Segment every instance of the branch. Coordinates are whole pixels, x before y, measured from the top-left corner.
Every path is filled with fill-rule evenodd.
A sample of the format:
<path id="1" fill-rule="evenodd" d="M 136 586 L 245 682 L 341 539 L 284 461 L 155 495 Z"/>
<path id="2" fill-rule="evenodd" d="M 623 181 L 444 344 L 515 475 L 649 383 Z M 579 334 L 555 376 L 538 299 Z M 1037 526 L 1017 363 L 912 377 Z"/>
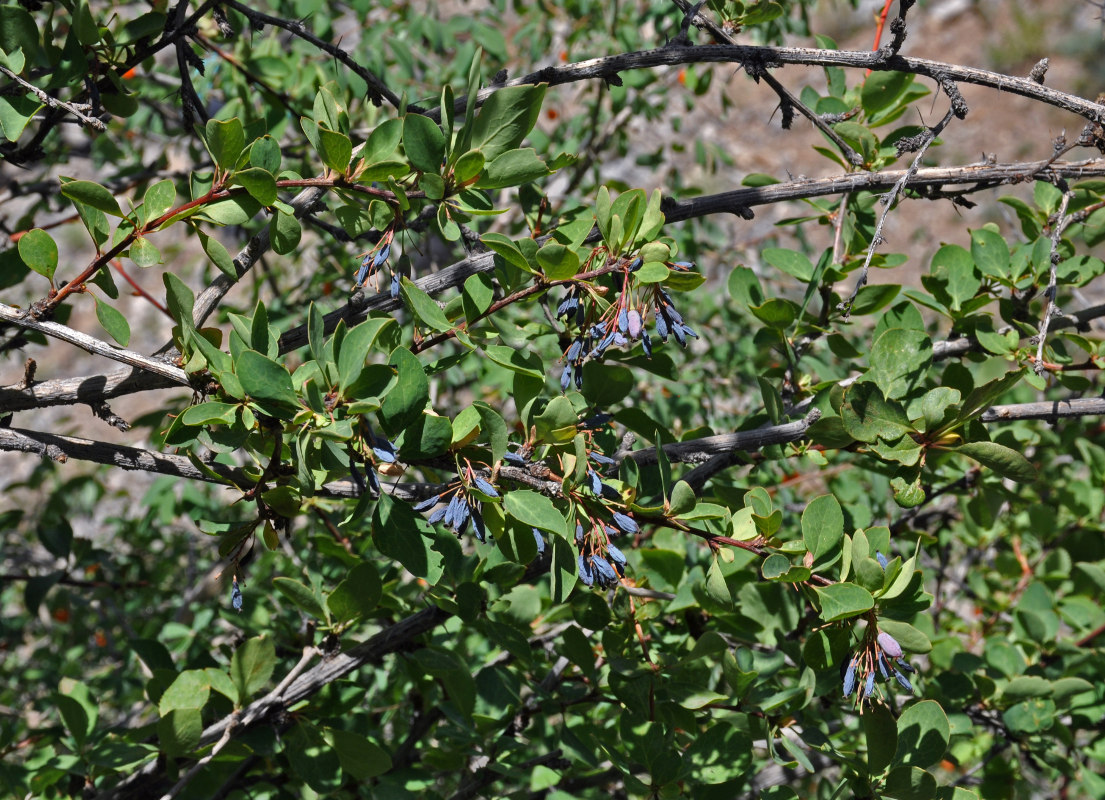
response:
<path id="1" fill-rule="evenodd" d="M 921 134 L 915 157 L 908 168 L 895 183 L 888 193 L 879 199 L 884 207 L 875 228 L 862 269 L 849 298 L 841 303 L 839 307 L 844 310 L 844 319 L 848 318 L 853 304 L 860 290 L 867 284 L 870 264 L 878 247 L 884 240 L 882 233 L 886 220 L 900 195 L 908 183 L 917 173 L 922 159 L 930 146 L 956 114 L 955 109 L 956 104 L 953 99 L 952 107 L 937 125 L 927 129 Z"/>
<path id="2" fill-rule="evenodd" d="M 1058 315 L 1050 324 L 1051 331 L 1073 327 L 1082 330 L 1090 321 L 1105 317 L 1105 304 L 1094 306 L 1070 314 Z M 964 355 L 971 352 L 984 350 L 974 337 L 963 337 L 958 339 L 934 342 L 933 347 L 934 353 L 933 357 L 935 361 Z M 1012 326 L 1005 326 L 997 332 L 1002 333 L 1012 330 Z"/>
<path id="3" fill-rule="evenodd" d="M 398 110 L 402 105 L 401 99 L 393 92 L 374 74 L 357 63 L 350 55 L 340 48 L 313 35 L 301 21 L 292 21 L 262 13 L 234 0 L 224 0 L 224 4 L 236 10 L 252 22 L 268 24 L 281 28 L 306 41 L 339 61 L 364 80 L 369 89 L 370 96 L 376 106 L 380 105 L 381 99 L 385 99 Z M 414 106 L 408 106 L 408 110 L 415 111 Z"/>
<path id="4" fill-rule="evenodd" d="M 186 457 L 159 453 L 128 446 L 15 428 L 0 428 L 0 451 L 16 451 L 34 453 L 61 463 L 71 459 L 109 465 L 129 470 L 138 470 L 197 480 L 216 482 L 220 480 L 239 485 L 250 485 L 254 482 L 242 470 L 216 462 L 204 464 L 217 478 L 202 470 Z"/>
<path id="5" fill-rule="evenodd" d="M 66 111 L 73 115 L 84 125 L 101 132 L 106 130 L 106 124 L 98 118 L 89 116 L 73 105 L 55 98 L 40 88 L 28 82 L 6 67 L 0 64 L 0 73 L 13 80 L 35 95 L 40 102 L 51 108 Z"/>
<path id="6" fill-rule="evenodd" d="M 93 405 L 120 396 L 157 389 L 175 388 L 180 385 L 175 381 L 134 368 L 127 368 L 102 374 L 37 382 L 28 386 L 22 382 L 0 388 L 0 413 L 25 410 L 49 406 L 82 403 Z"/>
<path id="7" fill-rule="evenodd" d="M 131 351 L 120 348 L 55 322 L 35 319 L 25 311 L 0 303 L 0 320 L 12 323 L 21 327 L 37 331 L 57 339 L 71 343 L 90 353 L 108 358 L 150 372 L 176 384 L 187 386 L 191 385 L 187 375 L 180 367 Z"/>
<path id="8" fill-rule="evenodd" d="M 613 55 L 559 66 L 552 66 L 477 92 L 476 105 L 482 105 L 493 93 L 507 87 L 545 83 L 552 86 L 586 80 L 607 79 L 625 71 L 700 63 L 734 63 L 762 68 L 795 65 L 826 67 L 847 67 L 878 71 L 906 72 L 937 80 L 946 79 L 957 82 L 984 86 L 1039 101 L 1076 114 L 1091 122 L 1105 122 L 1105 107 L 1095 102 L 1067 93 L 1048 88 L 1029 77 L 1021 78 L 981 69 L 925 59 L 892 55 L 888 48 L 873 52 L 745 45 L 699 45 L 686 47 L 675 46 Z M 462 114 L 468 102 L 468 97 L 460 97 L 455 104 L 456 113 Z M 432 118 L 440 119 L 440 109 L 434 108 L 425 113 Z"/>
<path id="9" fill-rule="evenodd" d="M 1105 398 L 1075 398 L 1064 400 L 1045 401 L 1019 404 L 990 406 L 979 418 L 981 422 L 988 423 L 1021 420 L 1047 420 L 1055 423 L 1060 418 L 1100 415 L 1105 415 Z"/>
<path id="10" fill-rule="evenodd" d="M 1062 259 L 1060 245 L 1063 233 L 1070 221 L 1067 211 L 1073 192 L 1064 182 L 1062 186 L 1062 199 L 1051 234 L 1051 247 L 1049 261 L 1049 279 L 1044 295 L 1047 301 L 1043 317 L 1039 326 L 1038 341 L 1035 365 L 1035 373 L 1040 376 L 1045 370 L 1043 355 L 1048 331 L 1052 316 L 1059 313 L 1056 303 L 1057 285 L 1057 266 Z"/>
<path id="11" fill-rule="evenodd" d="M 199 746 L 204 746 L 221 739 L 231 727 L 239 734 L 260 723 L 273 714 L 311 696 L 329 684 L 368 664 L 380 662 L 384 656 L 409 646 L 414 639 L 448 620 L 453 615 L 435 606 L 431 606 L 394 624 L 347 651 L 327 659 L 304 673 L 289 686 L 279 686 L 280 694 L 275 690 L 241 710 L 213 724 L 203 731 Z M 97 800 L 108 800 L 125 796 L 143 796 L 142 782 L 154 779 L 159 770 L 159 760 L 154 760 L 109 789 L 97 794 Z"/>
<path id="12" fill-rule="evenodd" d="M 802 420 L 778 425 L 762 427 L 754 430 L 718 435 L 664 445 L 662 449 L 670 461 L 686 463 L 701 463 L 718 454 L 760 449 L 770 445 L 797 441 L 804 438 L 809 427 L 821 417 L 820 409 L 811 409 Z M 654 464 L 658 458 L 655 446 L 625 454 L 639 465 Z"/>
<path id="13" fill-rule="evenodd" d="M 236 487 L 253 486 L 258 480 L 242 469 L 213 461 L 203 461 L 203 470 L 191 459 L 185 456 L 161 453 L 128 446 L 24 429 L 0 427 L 0 451 L 30 452 L 63 463 L 71 459 L 207 482 L 228 484 Z M 436 484 L 411 483 L 382 483 L 385 492 L 398 499 L 414 501 L 427 497 Z M 318 494 L 329 497 L 355 497 L 361 494 L 352 480 L 341 480 L 325 484 Z"/>
<path id="14" fill-rule="evenodd" d="M 759 69 L 751 73 L 754 80 L 762 79 L 780 97 L 780 106 L 783 111 L 783 129 L 789 128 L 789 109 L 796 109 L 824 135 L 834 143 L 850 164 L 859 167 L 863 165 L 863 159 L 829 124 L 782 85 L 771 73 L 764 69 Z M 712 20 L 701 13 L 701 3 L 697 6 L 693 6 L 686 0 L 672 0 L 686 15 L 683 24 L 685 29 L 692 22 L 710 33 L 716 41 L 732 45 L 736 44 L 735 40 Z"/>

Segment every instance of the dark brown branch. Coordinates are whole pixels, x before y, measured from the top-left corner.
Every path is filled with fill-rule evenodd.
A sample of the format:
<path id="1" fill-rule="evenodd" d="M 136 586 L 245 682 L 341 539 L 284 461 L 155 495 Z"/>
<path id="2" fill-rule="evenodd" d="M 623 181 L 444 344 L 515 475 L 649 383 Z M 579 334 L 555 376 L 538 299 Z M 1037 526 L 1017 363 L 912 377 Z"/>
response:
<path id="1" fill-rule="evenodd" d="M 379 663 L 384 656 L 409 646 L 413 640 L 448 620 L 452 615 L 434 605 L 384 629 L 364 642 L 325 660 L 303 673 L 289 686 L 255 701 L 241 711 L 215 723 L 203 731 L 200 747 L 218 741 L 232 724 L 237 735 L 264 721 L 273 714 L 313 695 L 324 687 L 363 666 Z M 154 760 L 119 783 L 97 795 L 97 800 L 111 800 L 116 798 L 141 796 L 146 781 L 155 780 L 159 772 L 158 760 Z"/>
<path id="2" fill-rule="evenodd" d="M 269 15 L 253 9 L 234 0 L 223 0 L 226 6 L 233 8 L 253 22 L 258 22 L 279 27 L 306 41 L 339 61 L 364 80 L 369 88 L 371 98 L 377 106 L 385 98 L 396 110 L 402 106 L 402 100 L 393 92 L 374 74 L 356 62 L 350 55 L 340 48 L 313 35 L 302 22 L 289 20 Z"/>

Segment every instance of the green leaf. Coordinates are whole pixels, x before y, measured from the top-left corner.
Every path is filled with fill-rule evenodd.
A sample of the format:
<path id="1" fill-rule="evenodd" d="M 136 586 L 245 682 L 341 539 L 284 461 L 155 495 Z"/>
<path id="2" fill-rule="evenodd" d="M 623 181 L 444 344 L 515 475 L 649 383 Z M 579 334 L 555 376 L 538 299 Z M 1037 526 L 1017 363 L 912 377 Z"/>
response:
<path id="1" fill-rule="evenodd" d="M 758 306 L 750 306 L 749 309 L 755 317 L 770 327 L 780 330 L 784 330 L 794 323 L 799 314 L 799 309 L 796 303 L 785 299 L 773 298 Z"/>
<path id="2" fill-rule="evenodd" d="M 292 384 L 291 376 L 283 365 L 253 350 L 246 350 L 240 355 L 235 363 L 235 372 L 244 390 L 253 400 L 266 404 L 273 404 L 279 411 L 294 410 L 300 406 Z"/>
<path id="3" fill-rule="evenodd" d="M 193 708 L 175 709 L 160 719 L 157 725 L 157 731 L 161 750 L 170 757 L 179 757 L 185 755 L 193 750 L 198 746 L 202 736 L 203 725 L 201 710 Z"/>
<path id="4" fill-rule="evenodd" d="M 917 766 L 904 766 L 895 768 L 889 773 L 882 792 L 882 796 L 896 800 L 931 800 L 936 796 L 937 786 L 936 779 L 928 772 Z"/>
<path id="5" fill-rule="evenodd" d="M 251 166 L 265 170 L 275 175 L 279 172 L 281 161 L 281 155 L 279 143 L 271 136 L 267 135 L 255 141 L 250 148 L 249 162 Z"/>
<path id="6" fill-rule="evenodd" d="M 361 617 L 366 617 L 374 610 L 382 595 L 382 585 L 376 567 L 369 563 L 362 563 L 353 568 L 346 579 L 341 582 L 327 598 L 328 608 L 338 622 L 348 622 Z"/>
<path id="7" fill-rule="evenodd" d="M 545 376 L 543 363 L 539 355 L 534 352 L 526 352 L 513 348 L 500 345 L 487 345 L 484 350 L 490 360 L 514 372 L 543 380 Z"/>
<path id="8" fill-rule="evenodd" d="M 215 238 L 196 227 L 195 231 L 200 241 L 201 247 L 212 262 L 222 273 L 237 280 L 237 271 L 232 257 L 225 247 Z"/>
<path id="9" fill-rule="evenodd" d="M 15 5 L 2 5 L 0 9 L 0 49 L 9 54 L 14 53 L 21 48 L 26 48 L 30 52 L 37 52 L 41 41 L 41 30 L 39 25 L 26 9 Z"/>
<path id="10" fill-rule="evenodd" d="M 552 170 L 547 165 L 537 154 L 533 148 L 521 148 L 505 151 L 486 164 L 479 178 L 474 184 L 475 188 L 492 190 L 515 186 L 520 186 L 551 174 Z"/>
<path id="11" fill-rule="evenodd" d="M 904 650 L 915 653 L 929 653 L 932 649 L 932 643 L 924 633 L 908 623 L 885 618 L 879 620 L 879 628 L 892 636 L 901 646 Z"/>
<path id="12" fill-rule="evenodd" d="M 1010 257 L 1009 246 L 1001 235 L 991 230 L 984 228 L 971 232 L 971 254 L 976 265 L 983 275 L 1007 280 L 1010 276 Z"/>
<path id="13" fill-rule="evenodd" d="M 212 401 L 197 404 L 186 409 L 182 415 L 183 424 L 191 426 L 207 425 L 213 423 L 232 423 L 240 406 L 236 404 Z"/>
<path id="14" fill-rule="evenodd" d="M 981 287 L 981 276 L 978 271 L 971 253 L 957 245 L 944 245 L 933 256 L 930 269 L 933 277 L 941 282 L 951 301 L 951 310 L 959 311 L 964 303 L 974 297 Z"/>
<path id="15" fill-rule="evenodd" d="M 258 167 L 250 167 L 234 174 L 233 180 L 245 188 L 247 192 L 263 206 L 271 206 L 278 200 L 278 194 L 276 180 L 274 175 L 268 171 Z"/>
<path id="16" fill-rule="evenodd" d="M 0 48 L 0 64 L 17 74 L 21 73 L 25 66 L 26 60 L 21 47 L 19 47 L 9 53 Z"/>
<path id="17" fill-rule="evenodd" d="M 844 517 L 839 503 L 833 495 L 829 494 L 813 498 L 802 513 L 801 522 L 803 537 L 806 547 L 816 560 L 832 552 L 843 538 L 844 524 Z"/>
<path id="18" fill-rule="evenodd" d="M 318 150 L 324 164 L 339 174 L 345 174 L 348 170 L 352 153 L 352 144 L 350 138 L 344 134 L 319 125 L 318 130 Z"/>
<path id="19" fill-rule="evenodd" d="M 870 358 L 871 366 L 865 377 L 877 385 L 888 400 L 902 397 L 923 380 L 932 362 L 933 354 L 931 339 L 922 331 L 900 328 L 890 328 L 879 334 L 872 348 Z"/>
<path id="20" fill-rule="evenodd" d="M 82 704 L 75 699 L 64 694 L 59 694 L 54 697 L 54 702 L 65 726 L 79 746 L 83 747 L 94 726 Z"/>
<path id="21" fill-rule="evenodd" d="M 442 166 L 442 161 L 445 154 L 446 146 L 444 135 L 438 125 L 426 116 L 409 113 L 404 119 L 402 137 L 405 153 L 412 166 L 419 171 L 430 173 L 440 173 Z"/>
<path id="22" fill-rule="evenodd" d="M 871 72 L 864 80 L 860 98 L 864 111 L 869 119 L 889 109 L 898 102 L 905 90 L 912 82 L 914 76 L 910 73 L 891 71 Z"/>
<path id="23" fill-rule="evenodd" d="M 302 227 L 297 217 L 280 211 L 271 217 L 269 224 L 270 239 L 274 252 L 280 255 L 285 255 L 295 250 L 301 240 L 302 232 Z"/>
<path id="24" fill-rule="evenodd" d="M 454 166 L 454 178 L 457 183 L 464 184 L 480 175 L 484 171 L 485 161 L 483 154 L 476 149 L 465 153 L 458 158 Z M 474 184 L 478 187 L 482 186 L 481 181 Z"/>
<path id="25" fill-rule="evenodd" d="M 1002 719 L 1008 729 L 1014 734 L 1037 734 L 1048 730 L 1054 725 L 1057 708 L 1056 704 L 1051 698 L 1034 698 L 1017 703 L 1003 712 Z"/>
<path id="26" fill-rule="evenodd" d="M 232 170 L 236 165 L 238 159 L 244 149 L 246 141 L 244 128 L 241 121 L 236 117 L 228 121 L 210 120 L 206 123 L 206 142 L 209 150 L 216 164 L 224 170 Z"/>
<path id="27" fill-rule="evenodd" d="M 166 179 L 157 182 L 148 187 L 143 197 L 143 210 L 146 222 L 151 223 L 162 216 L 172 208 L 176 198 L 176 188 L 171 180 Z"/>
<path id="28" fill-rule="evenodd" d="M 156 246 L 145 237 L 140 236 L 134 240 L 129 250 L 129 256 L 139 268 L 147 268 L 161 263 L 162 259 L 160 252 Z"/>
<path id="29" fill-rule="evenodd" d="M 388 434 L 396 434 L 419 419 L 429 401 L 429 383 L 421 363 L 417 357 L 405 348 L 398 348 L 392 353 L 389 363 L 398 370 L 398 379 L 395 386 L 384 399 L 381 411 L 383 424 Z"/>
<path id="30" fill-rule="evenodd" d="M 927 700 L 913 704 L 904 710 L 897 722 L 898 744 L 893 763 L 925 768 L 937 763 L 944 757 L 950 738 L 950 726 L 946 715 L 938 702 Z"/>
<path id="31" fill-rule="evenodd" d="M 401 444 L 400 457 L 402 461 L 414 461 L 426 459 L 441 455 L 447 451 L 452 441 L 452 427 L 449 418 L 428 414 L 423 415 L 404 431 Z"/>
<path id="32" fill-rule="evenodd" d="M 706 593 L 713 601 L 726 608 L 733 608 L 733 598 L 722 571 L 717 556 L 711 558 L 711 563 L 707 571 L 705 585 Z"/>
<path id="33" fill-rule="evenodd" d="M 273 586 L 297 607 L 309 615 L 321 620 L 327 619 L 326 613 L 312 589 L 299 581 L 284 577 L 275 577 L 273 581 Z"/>
<path id="34" fill-rule="evenodd" d="M 27 125 L 45 105 L 27 96 L 0 96 L 0 129 L 6 139 L 10 142 L 17 142 Z M 0 10 L 16 8 L 12 6 L 0 6 Z"/>
<path id="35" fill-rule="evenodd" d="M 660 283 L 668 279 L 671 274 L 670 269 L 664 264 L 660 262 L 645 262 L 641 267 L 634 275 L 634 276 L 639 283 L 646 284 Z"/>
<path id="36" fill-rule="evenodd" d="M 358 733 L 337 729 L 330 729 L 329 734 L 343 771 L 358 781 L 365 781 L 384 774 L 392 769 L 392 760 L 386 751 Z"/>
<path id="37" fill-rule="evenodd" d="M 436 331 L 445 332 L 452 330 L 453 326 L 437 303 L 431 297 L 408 278 L 404 276 L 401 280 L 401 291 L 411 310 L 419 321 Z"/>
<path id="38" fill-rule="evenodd" d="M 235 652 L 232 658 L 230 674 L 236 687 L 242 704 L 268 683 L 275 668 L 276 658 L 273 640 L 262 636 L 246 640 Z"/>
<path id="39" fill-rule="evenodd" d="M 526 525 L 566 537 L 566 524 L 563 514 L 555 507 L 550 498 L 530 490 L 513 490 L 505 495 L 503 505 L 507 514 Z"/>
<path id="40" fill-rule="evenodd" d="M 965 455 L 993 470 L 1001 476 L 1021 483 L 1033 483 L 1037 477 L 1037 471 L 1022 453 L 1008 447 L 992 442 L 968 442 L 951 451 Z"/>
<path id="41" fill-rule="evenodd" d="M 815 587 L 822 606 L 821 618 L 827 622 L 854 617 L 874 607 L 874 599 L 870 592 L 860 586 L 850 583 L 838 583 L 825 587 Z"/>
<path id="42" fill-rule="evenodd" d="M 796 278 L 803 283 L 807 283 L 814 275 L 814 265 L 805 255 L 794 250 L 779 248 L 767 248 L 762 251 L 762 257 L 767 263 Z"/>
<path id="43" fill-rule="evenodd" d="M 845 432 L 856 440 L 872 443 L 880 439 L 887 441 L 895 441 L 913 432 L 913 428 L 900 404 L 883 396 L 878 386 L 872 383 L 861 382 L 854 384 L 846 389 L 845 397 L 840 413 Z"/>
<path id="44" fill-rule="evenodd" d="M 894 717 L 885 706 L 875 704 L 867 708 L 861 718 L 866 738 L 868 771 L 873 775 L 879 775 L 891 764 L 897 745 L 897 731 Z"/>
<path id="45" fill-rule="evenodd" d="M 1025 675 L 1016 677 L 1007 684 L 1002 691 L 1002 701 L 1015 702 L 1030 698 L 1043 697 L 1050 697 L 1052 693 L 1052 685 L 1050 681 L 1042 677 Z"/>
<path id="46" fill-rule="evenodd" d="M 536 123 L 547 86 L 543 84 L 509 87 L 497 91 L 488 97 L 472 124 L 472 131 L 469 149 L 479 149 L 487 161 L 492 162 L 501 154 L 518 147 Z"/>
<path id="47" fill-rule="evenodd" d="M 366 320 L 350 329 L 342 340 L 337 360 L 339 391 L 343 392 L 355 384 L 365 371 L 365 361 L 371 350 L 391 338 L 388 334 L 396 332 L 388 329 L 398 328 L 398 324 L 393 318 L 376 318 Z M 311 345 L 313 353 L 317 347 L 316 361 L 322 358 L 322 324 L 320 316 Z"/>
<path id="48" fill-rule="evenodd" d="M 19 240 L 17 246 L 20 257 L 29 268 L 52 281 L 58 262 L 58 248 L 51 236 L 45 231 L 38 227 L 26 232 Z"/>
<path id="49" fill-rule="evenodd" d="M 573 250 L 564 245 L 549 241 L 536 252 L 536 258 L 544 273 L 547 280 L 563 280 L 573 277 L 578 271 L 580 264 L 579 258 Z"/>
<path id="50" fill-rule="evenodd" d="M 101 325 L 110 336 L 124 348 L 128 345 L 131 332 L 129 324 L 125 316 L 104 300 L 96 299 L 95 304 L 97 318 Z"/>
<path id="51" fill-rule="evenodd" d="M 429 548 L 430 541 L 423 533 L 421 527 L 424 523 L 411 509 L 409 505 L 394 500 L 386 494 L 379 497 L 372 518 L 372 541 L 383 555 L 400 563 L 411 574 L 434 583 L 441 574 L 441 555 Z"/>
<path id="52" fill-rule="evenodd" d="M 695 493 L 689 484 L 684 481 L 680 480 L 674 486 L 671 493 L 668 512 L 670 516 L 678 516 L 690 511 L 695 507 L 697 500 Z"/>
<path id="53" fill-rule="evenodd" d="M 210 681 L 203 670 L 194 669 L 182 672 L 161 696 L 158 705 L 159 714 L 164 717 L 173 710 L 185 708 L 202 709 L 208 699 L 210 692 Z"/>
<path id="54" fill-rule="evenodd" d="M 249 195 L 230 197 L 202 207 L 197 213 L 217 224 L 226 226 L 237 225 L 243 225 L 254 217 L 260 209 L 260 204 Z"/>
<path id="55" fill-rule="evenodd" d="M 193 315 L 195 296 L 191 289 L 172 272 L 166 272 L 163 276 L 163 280 L 166 287 L 166 305 L 173 319 L 184 328 L 189 329 L 194 328 Z"/>
<path id="56" fill-rule="evenodd" d="M 517 244 L 507 236 L 492 232 L 481 236 L 481 242 L 504 259 L 508 263 L 526 272 L 534 273 L 536 271 Z"/>
<path id="57" fill-rule="evenodd" d="M 282 737 L 283 755 L 287 760 L 290 767 L 290 774 L 303 781 L 316 796 L 335 796 L 340 785 L 341 777 L 340 759 L 318 729 L 301 715 L 298 722 Z"/>

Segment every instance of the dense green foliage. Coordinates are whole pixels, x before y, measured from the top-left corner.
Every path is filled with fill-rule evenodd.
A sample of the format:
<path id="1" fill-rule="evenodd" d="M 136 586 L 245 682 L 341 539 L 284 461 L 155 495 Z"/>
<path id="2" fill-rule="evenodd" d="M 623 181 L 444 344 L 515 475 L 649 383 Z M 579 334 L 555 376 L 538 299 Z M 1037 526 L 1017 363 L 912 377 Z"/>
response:
<path id="1" fill-rule="evenodd" d="M 895 58 L 901 35 L 880 54 L 845 53 L 811 31 L 808 3 L 709 1 L 701 13 L 721 26 L 702 32 L 674 4 L 573 1 L 556 6 L 496 1 L 479 9 L 280 0 L 262 14 L 236 2 L 100 7 L 69 1 L 0 5 L 0 127 L 10 246 L 0 253 L 7 364 L 68 348 L 77 327 L 100 341 L 93 351 L 138 367 L 131 385 L 115 390 L 116 373 L 86 376 L 75 394 L 28 367 L 24 384 L 0 388 L 0 447 L 50 455 L 5 488 L 0 791 L 8 797 L 528 797 L 1001 798 L 1105 796 L 1100 593 L 1105 592 L 1105 453 L 1098 426 L 1102 341 L 1089 324 L 1105 312 L 1088 302 L 1105 271 L 1092 249 L 1105 238 L 1104 162 L 1064 160 L 1101 149 L 1105 107 L 1008 77 L 1018 93 L 1083 114 L 1084 132 L 1027 163 L 930 175 L 944 126 L 971 123 L 955 81 L 987 81 Z M 812 115 L 825 134 L 817 148 L 837 185 L 728 170 L 730 196 L 706 196 L 678 170 L 664 187 L 629 185 L 628 176 L 677 158 L 716 166 L 727 148 L 681 126 L 721 79 L 766 81 L 780 96 L 784 129 Z M 943 244 L 911 288 L 876 277 L 907 260 L 881 243 L 882 216 L 967 198 L 1006 205 L 1018 223 L 938 232 Z M 728 219 L 784 199 L 800 203 L 751 266 L 732 263 Z M 54 405 L 82 402 L 122 428 L 105 401 L 176 386 L 146 399 L 124 437 L 84 413 L 60 424 Z M 734 34 L 742 44 L 817 46 L 814 54 L 701 47 Z M 629 119 L 661 132 L 644 152 L 630 144 Z M 931 128 L 909 122 L 920 99 L 948 116 Z M 1035 180 L 1032 202 L 993 187 Z M 575 62 L 627 53 L 588 72 Z M 103 444 L 82 450 L 59 429 Z M 119 465 L 165 474 L 131 479 Z"/>

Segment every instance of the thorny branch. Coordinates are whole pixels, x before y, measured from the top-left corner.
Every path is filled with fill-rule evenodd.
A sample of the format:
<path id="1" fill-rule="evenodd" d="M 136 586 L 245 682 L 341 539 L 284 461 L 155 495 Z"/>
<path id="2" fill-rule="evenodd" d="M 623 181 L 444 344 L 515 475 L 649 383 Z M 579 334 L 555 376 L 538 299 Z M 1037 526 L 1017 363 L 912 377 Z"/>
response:
<path id="1" fill-rule="evenodd" d="M 1064 182 L 1062 186 L 1062 198 L 1051 233 L 1051 247 L 1049 259 L 1049 279 L 1045 294 L 1047 302 L 1043 316 L 1040 323 L 1036 357 L 1034 368 L 1037 375 L 1042 374 L 1046 368 L 1043 356 L 1046 339 L 1052 316 L 1058 312 L 1056 303 L 1057 285 L 1057 267 L 1062 258 L 1059 248 L 1063 232 L 1069 223 L 1067 212 L 1072 193 L 1070 189 Z"/>

